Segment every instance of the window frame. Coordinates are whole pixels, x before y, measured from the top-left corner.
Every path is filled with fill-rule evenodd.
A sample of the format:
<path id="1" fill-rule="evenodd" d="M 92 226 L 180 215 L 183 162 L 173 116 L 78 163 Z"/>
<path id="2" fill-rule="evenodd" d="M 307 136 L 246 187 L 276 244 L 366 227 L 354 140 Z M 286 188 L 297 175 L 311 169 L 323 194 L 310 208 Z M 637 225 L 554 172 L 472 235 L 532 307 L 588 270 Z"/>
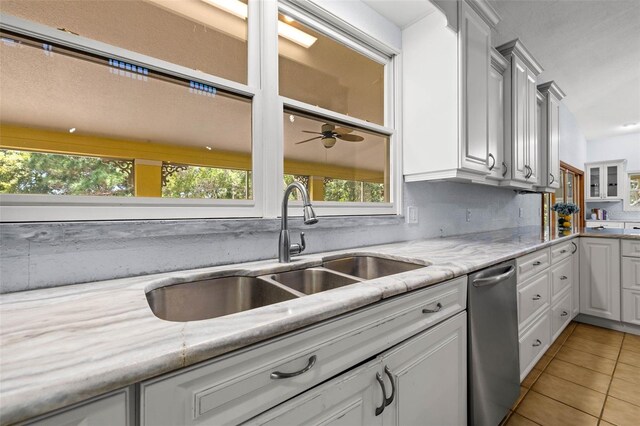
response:
<path id="1" fill-rule="evenodd" d="M 626 171 L 624 179 L 625 186 L 624 184 L 623 199 L 623 211 L 628 212 L 636 212 L 640 211 L 640 205 L 634 207 L 630 205 L 630 176 L 640 174 L 640 170 L 636 170 L 634 171 Z"/>
<path id="2" fill-rule="evenodd" d="M 0 13 L 0 28 L 23 35 L 93 54 L 110 57 L 184 79 L 195 80 L 250 99 L 252 103 L 252 200 L 184 199 L 134 197 L 68 196 L 44 195 L 0 194 L 0 222 L 72 221 L 77 220 L 130 220 L 196 218 L 234 218 L 245 217 L 274 218 L 280 215 L 284 158 L 283 151 L 283 110 L 289 108 L 389 136 L 389 195 L 391 202 L 384 203 L 336 202 L 313 202 L 318 216 L 355 215 L 398 215 L 402 213 L 402 169 L 401 134 L 397 119 L 401 113 L 400 52 L 380 42 L 373 42 L 357 29 L 341 19 L 321 11 L 315 6 L 287 0 L 268 2 L 248 0 L 247 52 L 247 81 L 246 85 L 84 37 L 71 34 L 37 23 Z M 279 96 L 278 78 L 278 13 L 284 13 L 368 57 L 379 62 L 385 61 L 384 126 L 376 124 Z M 291 215 L 302 215 L 301 202 L 292 201 Z"/>

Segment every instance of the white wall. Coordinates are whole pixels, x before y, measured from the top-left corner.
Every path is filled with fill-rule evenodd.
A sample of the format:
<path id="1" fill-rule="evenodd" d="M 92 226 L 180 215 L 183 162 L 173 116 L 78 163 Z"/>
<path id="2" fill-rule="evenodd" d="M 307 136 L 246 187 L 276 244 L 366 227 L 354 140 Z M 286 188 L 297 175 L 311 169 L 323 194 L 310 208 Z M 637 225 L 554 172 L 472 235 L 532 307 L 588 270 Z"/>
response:
<path id="1" fill-rule="evenodd" d="M 610 160 L 627 159 L 627 171 L 640 171 L 640 132 L 636 132 L 602 139 L 589 140 L 587 143 L 587 162 L 604 161 Z"/>
<path id="2" fill-rule="evenodd" d="M 587 141 L 582 133 L 574 116 L 567 106 L 561 103 L 560 110 L 560 121 L 559 125 L 560 135 L 560 160 L 568 164 L 581 170 L 585 169 L 584 165 L 587 160 Z"/>

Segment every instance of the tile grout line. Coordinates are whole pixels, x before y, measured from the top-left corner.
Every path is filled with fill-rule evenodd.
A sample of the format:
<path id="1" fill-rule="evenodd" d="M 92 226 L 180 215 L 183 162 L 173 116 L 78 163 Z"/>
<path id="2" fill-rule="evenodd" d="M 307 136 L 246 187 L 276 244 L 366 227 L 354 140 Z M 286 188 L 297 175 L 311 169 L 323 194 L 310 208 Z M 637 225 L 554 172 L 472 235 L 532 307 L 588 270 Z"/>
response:
<path id="1" fill-rule="evenodd" d="M 598 419 L 598 424 L 603 421 L 602 416 L 603 416 L 606 404 L 609 397 L 609 393 L 611 388 L 611 386 L 619 361 L 620 356 L 622 352 L 622 348 L 627 334 L 625 333 L 624 332 L 622 341 L 620 342 L 620 346 L 617 359 L 612 372 L 611 378 L 609 382 L 609 386 L 608 386 L 603 405 L 601 409 L 600 415 Z"/>

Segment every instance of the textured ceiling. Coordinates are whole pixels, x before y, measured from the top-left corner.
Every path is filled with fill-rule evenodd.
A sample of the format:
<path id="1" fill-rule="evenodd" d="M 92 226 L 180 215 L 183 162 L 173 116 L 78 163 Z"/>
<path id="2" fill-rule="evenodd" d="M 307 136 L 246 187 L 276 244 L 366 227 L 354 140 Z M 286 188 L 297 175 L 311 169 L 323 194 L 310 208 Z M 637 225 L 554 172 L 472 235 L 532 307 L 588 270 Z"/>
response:
<path id="1" fill-rule="evenodd" d="M 539 82 L 554 80 L 567 94 L 564 102 L 576 117 L 581 131 L 587 139 L 603 138 L 637 130 L 622 127 L 625 123 L 640 122 L 640 0 L 489 0 L 502 18 L 494 34 L 494 44 L 498 45 L 516 38 L 521 40 L 543 67 L 544 71 L 539 78 Z"/>

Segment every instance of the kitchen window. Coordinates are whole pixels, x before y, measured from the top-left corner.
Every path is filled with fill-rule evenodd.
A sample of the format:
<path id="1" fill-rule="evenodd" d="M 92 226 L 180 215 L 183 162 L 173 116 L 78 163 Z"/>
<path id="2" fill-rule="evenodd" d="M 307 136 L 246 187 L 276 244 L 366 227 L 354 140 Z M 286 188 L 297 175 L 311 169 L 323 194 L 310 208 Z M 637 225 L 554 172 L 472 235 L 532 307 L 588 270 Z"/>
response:
<path id="1" fill-rule="evenodd" d="M 640 171 L 633 172 L 629 172 L 627 175 L 627 181 L 626 190 L 624 196 L 624 210 L 631 211 L 640 211 Z"/>
<path id="2" fill-rule="evenodd" d="M 550 209 L 556 202 L 573 203 L 580 207 L 580 212 L 574 214 L 572 222 L 574 230 L 584 226 L 585 209 L 584 202 L 584 172 L 561 161 L 560 167 L 559 188 L 553 193 L 544 193 L 542 199 L 542 213 L 543 219 L 542 221 L 543 235 L 555 234 L 557 229 L 557 224 L 558 218 L 556 213 Z"/>
<path id="3" fill-rule="evenodd" d="M 162 0 L 117 2 L 19 1 L 3 1 L 0 53 L 4 69 L 0 79 L 1 101 L 0 169 L 12 176 L 46 176 L 37 185 L 3 184 L 0 188 L 3 221 L 143 219 L 203 217 L 277 217 L 283 186 L 292 179 L 305 182 L 320 215 L 399 214 L 401 179 L 394 121 L 395 52 L 352 35 L 350 25 L 309 6 L 309 11 L 293 1 L 261 2 L 250 0 L 198 0 L 181 2 Z M 296 143 L 314 137 L 313 142 Z"/>

